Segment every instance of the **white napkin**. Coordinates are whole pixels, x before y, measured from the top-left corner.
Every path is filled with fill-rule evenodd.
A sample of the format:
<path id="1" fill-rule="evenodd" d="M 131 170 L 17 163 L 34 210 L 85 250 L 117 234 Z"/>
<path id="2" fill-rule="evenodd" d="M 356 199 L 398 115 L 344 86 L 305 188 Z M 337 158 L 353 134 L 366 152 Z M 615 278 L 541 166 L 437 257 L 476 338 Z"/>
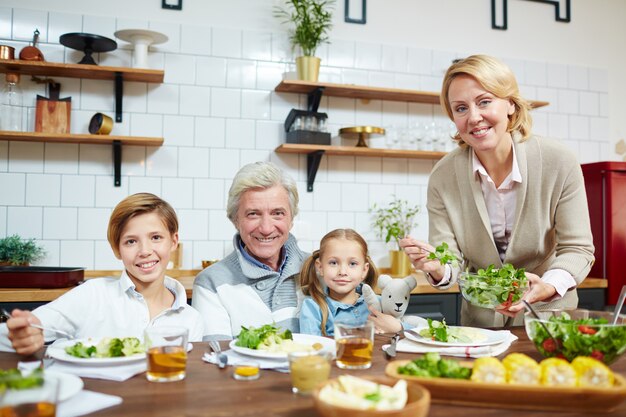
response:
<path id="1" fill-rule="evenodd" d="M 232 350 L 223 351 L 228 357 L 227 365 L 234 365 L 243 362 L 249 362 L 253 361 L 258 363 L 261 369 L 268 369 L 286 373 L 289 373 L 289 365 L 287 359 L 272 359 L 252 357 L 239 354 Z M 202 360 L 209 363 L 218 364 L 217 356 L 211 353 L 204 353 Z"/>
<path id="2" fill-rule="evenodd" d="M 416 353 L 436 352 L 442 355 L 468 358 L 489 357 L 498 356 L 506 351 L 510 345 L 519 338 L 507 330 L 497 331 L 506 333 L 505 338 L 503 342 L 495 345 L 485 346 L 463 347 L 448 347 L 429 345 L 421 343 L 405 338 L 399 341 L 396 346 L 397 352 Z M 390 345 L 384 345 L 383 348 L 384 349 Z"/>
<path id="3" fill-rule="evenodd" d="M 117 381 L 124 381 L 138 374 L 146 371 L 146 360 L 139 360 L 131 363 L 108 366 L 88 366 L 66 362 L 56 361 L 47 368 L 55 371 L 73 374 L 81 377 Z"/>
<path id="4" fill-rule="evenodd" d="M 120 404 L 123 402 L 121 397 L 85 390 L 81 390 L 79 393 L 68 399 L 60 403 L 57 408 L 56 413 L 56 417 L 76 417 L 91 413 Z"/>

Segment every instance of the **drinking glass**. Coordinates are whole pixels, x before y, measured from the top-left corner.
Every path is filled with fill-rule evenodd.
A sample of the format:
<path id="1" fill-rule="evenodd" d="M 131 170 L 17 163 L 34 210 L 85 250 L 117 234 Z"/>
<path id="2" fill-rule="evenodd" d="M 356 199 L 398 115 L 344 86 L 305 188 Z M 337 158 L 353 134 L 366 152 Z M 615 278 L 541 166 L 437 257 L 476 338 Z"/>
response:
<path id="1" fill-rule="evenodd" d="M 319 385 L 324 382 L 329 378 L 331 368 L 330 363 L 331 356 L 329 352 L 323 351 L 302 351 L 298 352 L 292 352 L 288 354 L 289 364 L 292 383 L 292 392 L 300 394 L 309 394 Z"/>
<path id="2" fill-rule="evenodd" d="M 22 389 L 14 389 L 10 388 L 0 391 L 0 416 L 31 417 L 54 417 L 56 414 L 56 408 L 58 401 L 60 385 L 60 379 L 47 376 L 44 380 L 43 385 L 37 387 Z"/>
<path id="3" fill-rule="evenodd" d="M 334 330 L 334 334 L 337 350 L 337 358 L 336 363 L 339 368 L 344 369 L 366 369 L 371 367 L 373 349 L 374 331 L 374 325 L 370 321 L 363 324 L 355 326 L 342 323 L 335 323 Z"/>
<path id="4" fill-rule="evenodd" d="M 178 381 L 184 379 L 186 375 L 188 329 L 177 326 L 162 326 L 147 328 L 144 333 L 147 352 L 147 371 L 146 375 L 148 380 L 154 382 L 165 382 Z"/>

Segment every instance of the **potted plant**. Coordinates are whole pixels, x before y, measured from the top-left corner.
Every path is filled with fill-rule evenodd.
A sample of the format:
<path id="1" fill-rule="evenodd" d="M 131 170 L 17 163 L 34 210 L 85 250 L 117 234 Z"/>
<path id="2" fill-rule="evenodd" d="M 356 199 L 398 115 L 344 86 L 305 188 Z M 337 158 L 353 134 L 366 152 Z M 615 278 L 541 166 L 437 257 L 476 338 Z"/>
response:
<path id="1" fill-rule="evenodd" d="M 375 203 L 369 211 L 373 214 L 373 225 L 376 229 L 379 237 L 388 243 L 393 239 L 395 243 L 395 249 L 390 251 L 391 271 L 391 275 L 404 277 L 411 273 L 411 265 L 410 261 L 404 252 L 399 248 L 399 240 L 407 236 L 416 225 L 416 215 L 419 213 L 420 207 L 416 205 L 410 205 L 408 201 L 395 197 L 386 207 L 380 207 Z"/>
<path id="2" fill-rule="evenodd" d="M 316 82 L 318 78 L 321 59 L 314 56 L 317 48 L 323 43 L 328 43 L 328 32 L 332 26 L 332 13 L 328 8 L 333 5 L 334 0 L 285 0 L 285 7 L 276 6 L 274 14 L 285 24 L 290 24 L 294 25 L 290 30 L 290 40 L 292 48 L 299 47 L 303 55 L 296 58 L 296 65 L 299 79 Z"/>
<path id="3" fill-rule="evenodd" d="M 36 244 L 35 239 L 30 239 L 26 240 L 17 235 L 13 235 L 0 240 L 0 266 L 5 266 L 9 265 L 16 266 L 26 266 L 42 258 L 45 254 L 44 248 Z"/>

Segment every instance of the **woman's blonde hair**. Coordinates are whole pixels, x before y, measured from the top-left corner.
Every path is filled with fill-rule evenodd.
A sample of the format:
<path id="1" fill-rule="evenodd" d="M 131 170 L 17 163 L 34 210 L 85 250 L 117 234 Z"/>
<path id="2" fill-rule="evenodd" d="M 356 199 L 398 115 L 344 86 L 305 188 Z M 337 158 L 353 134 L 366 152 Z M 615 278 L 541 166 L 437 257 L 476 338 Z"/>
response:
<path id="1" fill-rule="evenodd" d="M 276 165 L 270 162 L 265 162 L 261 161 L 244 165 L 236 174 L 229 190 L 227 205 L 227 216 L 236 227 L 237 215 L 241 198 L 244 192 L 253 189 L 266 189 L 278 185 L 282 186 L 286 190 L 288 195 L 292 220 L 298 213 L 298 207 L 299 197 L 296 182 Z"/>
<path id="2" fill-rule="evenodd" d="M 448 69 L 444 77 L 440 99 L 441 104 L 450 119 L 454 120 L 451 106 L 448 95 L 451 83 L 458 75 L 466 74 L 472 77 L 487 91 L 501 99 L 508 100 L 514 104 L 515 108 L 514 113 L 509 116 L 508 132 L 518 131 L 521 135 L 521 141 L 526 140 L 531 135 L 532 119 L 530 113 L 530 104 L 520 94 L 518 85 L 514 74 L 508 66 L 496 58 L 485 55 L 474 55 L 455 61 Z M 453 139 L 459 142 L 461 146 L 466 145 L 457 132 Z"/>
<path id="3" fill-rule="evenodd" d="M 326 293 L 324 283 L 318 276 L 315 266 L 315 260 L 323 258 L 328 242 L 334 239 L 343 239 L 355 242 L 361 247 L 362 253 L 365 260 L 369 265 L 369 269 L 363 282 L 373 287 L 377 284 L 378 271 L 371 259 L 368 252 L 368 247 L 365 241 L 357 232 L 352 229 L 335 229 L 324 236 L 321 240 L 319 250 L 314 251 L 312 255 L 303 263 L 300 274 L 300 280 L 301 288 L 304 294 L 310 296 L 319 306 L 322 314 L 321 329 L 322 335 L 327 336 L 325 329 L 328 319 L 329 309 L 326 300 Z"/>
<path id="4" fill-rule="evenodd" d="M 178 232 L 178 221 L 176 213 L 170 204 L 155 195 L 148 193 L 138 193 L 130 196 L 121 201 L 114 209 L 110 217 L 107 233 L 107 238 L 116 257 L 120 258 L 120 253 L 119 249 L 120 241 L 124 228 L 131 219 L 139 215 L 151 213 L 156 213 L 161 219 L 172 236 Z"/>

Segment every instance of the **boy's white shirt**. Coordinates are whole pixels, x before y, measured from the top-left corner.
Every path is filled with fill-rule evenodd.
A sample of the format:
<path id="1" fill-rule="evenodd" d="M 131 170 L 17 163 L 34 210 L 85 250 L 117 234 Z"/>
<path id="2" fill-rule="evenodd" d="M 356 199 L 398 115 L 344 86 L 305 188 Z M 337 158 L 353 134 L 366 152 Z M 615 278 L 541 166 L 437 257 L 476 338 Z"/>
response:
<path id="1" fill-rule="evenodd" d="M 97 278 L 88 280 L 55 300 L 34 310 L 33 314 L 41 321 L 43 326 L 66 331 L 77 338 L 96 337 L 125 337 L 134 336 L 142 339 L 145 327 L 173 325 L 189 328 L 189 342 L 201 341 L 204 327 L 200 314 L 187 303 L 185 287 L 178 281 L 166 276 L 164 282 L 165 286 L 174 294 L 175 300 L 172 306 L 151 319 L 148 306 L 141 294 L 136 291 L 133 283 L 124 270 L 120 278 Z M 6 324 L 0 325 L 0 351 L 13 351 L 8 336 Z M 44 336 L 47 343 L 57 338 L 55 333 L 45 331 Z"/>

